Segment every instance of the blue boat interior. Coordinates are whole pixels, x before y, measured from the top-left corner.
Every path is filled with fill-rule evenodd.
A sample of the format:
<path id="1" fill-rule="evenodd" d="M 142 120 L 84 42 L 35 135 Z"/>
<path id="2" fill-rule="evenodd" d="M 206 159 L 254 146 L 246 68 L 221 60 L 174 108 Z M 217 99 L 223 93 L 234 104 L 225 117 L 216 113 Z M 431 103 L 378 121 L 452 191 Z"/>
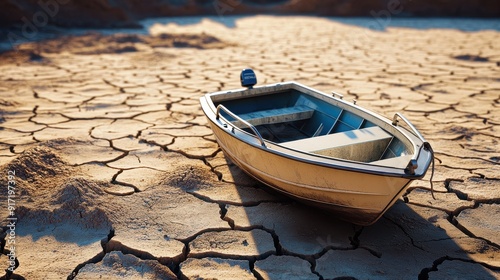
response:
<path id="1" fill-rule="evenodd" d="M 215 104 L 215 106 L 221 104 L 238 116 L 255 127 L 264 139 L 286 147 L 314 153 L 322 156 L 342 158 L 351 160 L 367 162 L 375 162 L 407 155 L 410 153 L 410 148 L 397 138 L 383 130 L 371 121 L 365 119 L 354 113 L 294 89 L 237 99 L 224 101 Z M 251 134 L 251 129 L 246 125 L 225 113 L 221 112 L 222 116 L 235 125 Z"/>

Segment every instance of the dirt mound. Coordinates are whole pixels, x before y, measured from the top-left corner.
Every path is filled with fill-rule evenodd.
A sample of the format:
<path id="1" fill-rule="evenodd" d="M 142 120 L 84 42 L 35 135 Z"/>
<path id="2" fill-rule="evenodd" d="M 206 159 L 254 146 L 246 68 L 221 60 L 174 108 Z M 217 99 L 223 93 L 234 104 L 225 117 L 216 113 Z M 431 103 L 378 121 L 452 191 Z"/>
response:
<path id="1" fill-rule="evenodd" d="M 81 177 L 77 177 L 75 178 L 71 178 L 66 182 L 55 192 L 53 202 L 55 204 L 60 204 L 69 205 L 69 207 L 77 208 L 82 205 L 94 205 L 94 201 L 106 193 L 101 188 L 97 183 Z"/>
<path id="2" fill-rule="evenodd" d="M 189 192 L 205 188 L 206 187 L 211 187 L 211 182 L 217 179 L 216 175 L 207 167 L 200 164 L 201 165 L 183 165 L 178 167 L 175 171 L 170 173 L 163 181 L 166 185 L 176 187 L 181 189 L 187 192 Z"/>
<path id="3" fill-rule="evenodd" d="M 81 177 L 67 179 L 64 183 L 37 197 L 31 199 L 33 203 L 26 203 L 19 207 L 16 213 L 20 222 L 28 221 L 29 224 L 54 225 L 64 223 L 73 224 L 85 229 L 106 228 L 111 228 L 111 222 L 104 208 L 103 197 L 107 195 L 103 190 L 104 186 L 100 186 L 97 182 Z"/>
<path id="4" fill-rule="evenodd" d="M 45 143 L 25 151 L 8 164 L 0 168 L 3 174 L 8 174 L 9 170 L 16 173 L 12 178 L 15 183 L 14 196 L 16 204 L 15 214 L 20 222 L 26 221 L 30 224 L 37 224 L 44 225 L 64 223 L 76 224 L 83 228 L 90 228 L 111 227 L 111 223 L 104 209 L 102 199 L 106 194 L 103 189 L 108 187 L 107 183 L 94 181 L 84 177 L 78 167 L 70 166 L 62 160 L 56 150 L 48 146 L 55 143 Z M 7 192 L 0 192 L 0 199 L 4 205 L 7 201 Z M 7 182 L 1 182 L 4 186 Z"/>
<path id="5" fill-rule="evenodd" d="M 40 177 L 51 177 L 65 172 L 64 164 L 60 157 L 56 153 L 55 151 L 47 147 L 39 146 L 26 150 L 17 158 L 12 161 L 7 167 L 7 169 L 15 171 L 16 178 L 31 182 L 40 179 Z"/>
<path id="6" fill-rule="evenodd" d="M 101 262 L 88 264 L 79 270 L 78 274 L 75 279 L 100 279 L 104 274 L 106 279 L 119 279 L 123 280 L 130 279 L 177 279 L 174 273 L 167 267 L 162 265 L 156 260 L 142 260 L 131 254 L 124 254 L 119 251 L 112 251 L 114 252 L 107 253 Z"/>
<path id="7" fill-rule="evenodd" d="M 82 55 L 133 53 L 138 52 L 146 46 L 153 49 L 160 48 L 185 48 L 208 49 L 219 49 L 232 45 L 212 36 L 205 34 L 161 34 L 153 36 L 126 34 L 121 34 L 105 35 L 97 33 L 88 33 L 90 34 L 80 35 L 62 36 L 57 38 L 31 42 L 21 44 L 17 46 L 13 50 L 0 51 L 0 63 L 10 64 L 31 62 L 38 63 L 48 63 L 51 59 L 44 54 L 55 54 L 65 52 Z M 163 54 L 158 52 L 154 52 L 155 60 Z"/>
<path id="8" fill-rule="evenodd" d="M 72 167 L 66 165 L 58 153 L 54 149 L 41 145 L 26 150 L 8 164 L 0 167 L 2 174 L 8 173 L 13 175 L 16 186 L 15 192 L 17 196 L 23 199 L 30 199 L 41 195 L 51 191 L 56 185 L 61 184 L 63 179 L 69 175 L 76 172 Z M 7 202 L 7 192 L 0 192 L 0 199 Z M 3 176 L 0 180 L 0 184 L 6 184 L 7 177 Z"/>
<path id="9" fill-rule="evenodd" d="M 148 43 L 152 47 L 164 47 L 187 48 L 210 49 L 219 48 L 223 48 L 229 45 L 228 44 L 213 36 L 206 34 L 168 34 L 164 33 L 156 36 L 143 36 L 144 41 Z"/>
<path id="10" fill-rule="evenodd" d="M 20 60 L 27 61 L 39 61 L 43 59 L 43 53 L 59 53 L 66 52 L 83 55 L 104 54 L 115 54 L 138 51 L 138 44 L 148 45 L 152 48 L 193 48 L 204 49 L 223 48 L 229 45 L 215 37 L 205 34 L 160 34 L 156 36 L 151 36 L 132 34 L 121 34 L 105 35 L 98 33 L 88 33 L 88 34 L 77 36 L 76 35 L 66 36 L 34 42 L 25 43 L 16 47 L 16 50 L 8 51 L 1 54 L 2 60 L 11 61 L 16 61 Z"/>

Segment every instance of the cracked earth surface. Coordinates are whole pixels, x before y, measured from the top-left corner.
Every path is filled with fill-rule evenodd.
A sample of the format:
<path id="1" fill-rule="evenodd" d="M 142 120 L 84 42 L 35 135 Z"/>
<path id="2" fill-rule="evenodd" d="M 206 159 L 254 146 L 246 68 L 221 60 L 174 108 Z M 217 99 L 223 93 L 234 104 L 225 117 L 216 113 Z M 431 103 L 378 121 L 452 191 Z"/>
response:
<path id="1" fill-rule="evenodd" d="M 9 240 L 7 183 L 9 171 L 15 172 L 15 214 L 18 219 L 15 230 L 16 269 L 11 277 L 22 279 L 333 279 L 500 279 L 500 34 L 495 31 L 463 32 L 450 29 L 425 30 L 390 28 L 385 32 L 375 32 L 321 18 L 254 16 L 236 19 L 234 28 L 206 20 L 190 26 L 156 25 L 151 28 L 151 36 L 90 34 L 21 45 L 17 51 L 0 54 L 0 162 L 2 190 L 0 201 L 3 235 L 0 268 L 8 269 Z M 436 153 L 436 166 L 433 180 L 435 200 L 431 198 L 429 177 L 413 182 L 407 193 L 374 225 L 362 228 L 336 219 L 271 192 L 244 174 L 224 157 L 208 127 L 198 102 L 203 93 L 239 87 L 239 71 L 248 66 L 256 70 L 260 84 L 294 80 L 326 92 L 337 90 L 367 108 L 390 118 L 397 111 L 407 116 L 433 146 Z"/>

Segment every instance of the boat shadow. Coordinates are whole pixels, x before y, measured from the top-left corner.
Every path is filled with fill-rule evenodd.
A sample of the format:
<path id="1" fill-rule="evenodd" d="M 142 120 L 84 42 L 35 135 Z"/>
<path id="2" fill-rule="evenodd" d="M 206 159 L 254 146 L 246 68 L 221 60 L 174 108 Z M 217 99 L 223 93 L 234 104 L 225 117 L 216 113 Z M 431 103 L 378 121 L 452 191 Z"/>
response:
<path id="1" fill-rule="evenodd" d="M 467 236 L 452 224 L 447 213 L 440 210 L 408 204 L 399 199 L 374 225 L 364 227 L 340 220 L 326 212 L 297 202 L 288 198 L 267 186 L 249 177 L 242 176 L 241 171 L 226 158 L 227 164 L 234 167 L 229 169 L 235 181 L 235 189 L 250 185 L 266 191 L 270 196 L 277 197 L 276 201 L 263 202 L 249 206 L 228 206 L 224 219 L 231 221 L 233 230 L 249 231 L 255 229 L 262 229 L 268 232 L 273 238 L 275 250 L 271 255 L 295 257 L 304 260 L 301 272 L 319 275 L 325 280 L 340 277 L 351 277 L 355 279 L 395 279 L 410 278 L 427 279 L 434 274 L 436 278 L 453 279 L 473 277 L 477 279 L 496 279 L 496 275 L 484 261 L 498 255 L 498 250 L 490 246 L 483 240 Z M 271 256 L 266 250 L 268 246 L 255 237 L 257 250 L 262 254 L 256 258 L 256 267 Z M 480 247 L 485 250 L 477 255 Z M 259 268 L 261 274 L 266 272 Z"/>

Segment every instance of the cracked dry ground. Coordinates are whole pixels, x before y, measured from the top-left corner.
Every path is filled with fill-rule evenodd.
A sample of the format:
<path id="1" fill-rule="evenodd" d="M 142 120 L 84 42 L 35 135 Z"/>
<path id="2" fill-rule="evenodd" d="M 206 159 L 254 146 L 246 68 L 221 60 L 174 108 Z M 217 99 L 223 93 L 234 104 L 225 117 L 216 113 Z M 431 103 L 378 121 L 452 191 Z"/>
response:
<path id="1" fill-rule="evenodd" d="M 385 32 L 374 32 L 318 18 L 257 16 L 238 19 L 232 29 L 207 20 L 192 26 L 153 26 L 151 36 L 128 35 L 68 37 L 20 46 L 18 51 L 0 54 L 0 123 L 1 205 L 3 236 L 7 241 L 7 176 L 9 170 L 16 172 L 16 212 L 15 251 L 19 264 L 13 275 L 21 279 L 194 279 L 331 279 L 342 277 L 353 279 L 500 279 L 500 144 L 500 36 L 495 30 L 467 33 L 454 30 L 422 30 L 390 28 Z M 239 71 L 247 67 L 255 68 L 260 84 L 294 80 L 327 92 L 334 89 L 358 100 L 358 104 L 388 117 L 400 111 L 411 120 L 433 146 L 437 156 L 434 180 L 435 201 L 431 197 L 429 179 L 414 182 L 405 196 L 374 225 L 363 228 L 338 220 L 267 191 L 226 160 L 215 141 L 199 106 L 198 99 L 203 93 L 239 87 Z M 9 246 L 5 246 L 0 261 L 0 267 L 7 270 Z"/>

